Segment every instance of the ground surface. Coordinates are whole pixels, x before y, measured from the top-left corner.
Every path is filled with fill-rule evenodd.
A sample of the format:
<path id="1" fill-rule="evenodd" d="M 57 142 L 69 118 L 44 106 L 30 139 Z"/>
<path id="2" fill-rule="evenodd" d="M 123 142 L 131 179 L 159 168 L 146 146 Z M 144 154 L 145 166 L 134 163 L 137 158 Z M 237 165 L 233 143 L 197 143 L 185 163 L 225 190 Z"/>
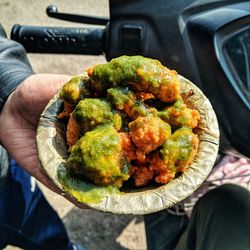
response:
<path id="1" fill-rule="evenodd" d="M 129 249 L 146 250 L 145 230 L 142 216 L 120 216 L 102 213 L 91 210 L 81 210 L 76 208 L 63 198 L 42 187 L 44 193 L 48 200 L 58 213 L 63 220 L 71 238 L 75 241 L 84 245 L 87 250 L 100 250 L 104 249 L 115 250 Z M 105 16 L 109 15 L 107 0 L 76 0 L 72 1 L 56 0 L 50 1 L 46 0 L 42 1 L 20 0 L 0 0 L 1 18 L 1 22 L 9 36 L 11 28 L 16 22 L 23 25 L 58 26 L 73 26 L 80 27 L 85 25 L 71 23 L 53 19 L 46 16 L 45 11 L 46 7 L 51 4 L 57 5 L 60 11 L 81 14 Z M 34 70 L 39 73 L 59 73 L 75 75 L 79 73 L 85 68 L 91 65 L 106 61 L 104 56 L 83 56 L 61 55 L 50 55 L 30 54 L 29 57 Z M 18 249 L 8 245 L 7 249 L 11 250 Z"/>

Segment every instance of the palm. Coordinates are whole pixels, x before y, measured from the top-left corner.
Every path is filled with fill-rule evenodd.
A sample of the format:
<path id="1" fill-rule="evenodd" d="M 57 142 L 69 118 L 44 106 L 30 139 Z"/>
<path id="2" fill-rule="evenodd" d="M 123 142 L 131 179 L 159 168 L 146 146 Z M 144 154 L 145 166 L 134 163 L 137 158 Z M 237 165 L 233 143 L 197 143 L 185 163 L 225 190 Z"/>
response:
<path id="1" fill-rule="evenodd" d="M 36 144 L 35 140 L 37 124 L 41 113 L 44 108 L 53 95 L 56 93 L 62 84 L 69 80 L 69 76 L 63 75 L 33 75 L 24 81 L 13 93 L 8 99 L 0 116 L 0 140 L 10 154 L 18 163 L 22 167 L 44 184 L 55 191 L 55 188 L 43 173 L 40 166 L 37 154 Z"/>

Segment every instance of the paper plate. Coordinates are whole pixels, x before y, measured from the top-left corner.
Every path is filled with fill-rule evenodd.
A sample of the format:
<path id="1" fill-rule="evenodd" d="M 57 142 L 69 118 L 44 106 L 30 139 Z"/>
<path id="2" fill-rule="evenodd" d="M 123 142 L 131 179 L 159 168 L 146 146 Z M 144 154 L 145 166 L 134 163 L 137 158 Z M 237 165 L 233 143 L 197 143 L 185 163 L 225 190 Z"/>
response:
<path id="1" fill-rule="evenodd" d="M 89 207 L 105 212 L 109 212 L 119 214 L 147 214 L 159 211 L 170 207 L 186 198 L 190 195 L 205 181 L 213 166 L 217 156 L 219 144 L 219 131 L 217 119 L 214 111 L 209 101 L 202 92 L 193 83 L 181 76 L 179 76 L 181 80 L 181 92 L 188 107 L 195 108 L 200 114 L 201 120 L 197 129 L 195 129 L 200 141 L 198 150 L 193 163 L 189 166 L 188 170 L 167 184 L 160 186 L 153 185 L 145 188 L 126 188 L 120 193 L 115 192 L 107 194 L 104 192 L 102 199 L 85 203 Z M 65 126 L 61 120 L 57 119 L 57 115 L 61 112 L 63 103 L 57 94 L 48 104 L 41 116 L 37 131 L 37 145 L 39 158 L 42 166 L 51 179 L 62 191 L 62 193 L 67 193 L 67 190 L 60 180 L 59 175 L 62 174 L 61 170 L 65 168 L 65 163 L 68 156 L 65 135 Z M 81 192 L 88 192 L 89 190 L 82 190 L 81 183 L 77 180 L 73 180 L 73 185 L 77 189 L 69 194 L 81 203 Z"/>

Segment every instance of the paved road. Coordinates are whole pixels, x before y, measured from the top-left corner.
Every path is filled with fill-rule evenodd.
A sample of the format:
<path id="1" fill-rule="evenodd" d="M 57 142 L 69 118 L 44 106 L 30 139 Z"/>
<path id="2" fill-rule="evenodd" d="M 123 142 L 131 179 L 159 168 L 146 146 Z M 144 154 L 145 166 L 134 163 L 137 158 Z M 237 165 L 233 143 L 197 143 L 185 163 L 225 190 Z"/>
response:
<path id="1" fill-rule="evenodd" d="M 47 198 L 51 204 L 59 214 L 64 222 L 71 238 L 77 242 L 81 243 L 85 246 L 87 250 L 100 250 L 104 249 L 115 250 L 129 249 L 146 250 L 145 232 L 143 218 L 139 216 L 120 216 L 102 213 L 91 210 L 81 210 L 74 207 L 68 202 L 61 197 L 52 193 L 44 187 L 42 188 Z M 72 1 L 58 0 L 50 1 L 46 0 L 42 1 L 20 0 L 0 0 L 1 18 L 1 22 L 9 35 L 12 26 L 17 23 L 24 25 L 35 25 L 66 26 L 74 26 L 79 27 L 84 25 L 70 23 L 49 18 L 45 15 L 45 10 L 48 5 L 52 3 L 58 6 L 59 10 L 63 12 L 68 12 L 81 14 L 109 16 L 108 5 L 108 1 L 104 0 L 76 0 Z M 83 56 L 61 55 L 49 55 L 31 54 L 29 58 L 35 71 L 39 73 L 51 73 L 78 74 L 85 68 L 94 64 L 105 62 L 104 56 Z M 13 250 L 17 248 L 9 246 L 7 250 Z"/>

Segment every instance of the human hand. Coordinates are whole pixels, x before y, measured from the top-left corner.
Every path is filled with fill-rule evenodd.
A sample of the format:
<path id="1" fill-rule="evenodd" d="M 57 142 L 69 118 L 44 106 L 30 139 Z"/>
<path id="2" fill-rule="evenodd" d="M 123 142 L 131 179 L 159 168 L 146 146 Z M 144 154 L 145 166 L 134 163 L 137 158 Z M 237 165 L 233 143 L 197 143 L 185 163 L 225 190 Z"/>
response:
<path id="1" fill-rule="evenodd" d="M 32 75 L 22 82 L 18 87 L 9 97 L 3 108 L 2 112 L 0 114 L 0 141 L 4 146 L 12 157 L 16 160 L 18 164 L 30 174 L 53 191 L 58 193 L 62 193 L 60 189 L 56 187 L 43 171 L 38 158 L 35 138 L 36 136 L 36 131 L 40 115 L 49 101 L 64 83 L 66 83 L 71 77 L 67 75 L 38 74 Z"/>

